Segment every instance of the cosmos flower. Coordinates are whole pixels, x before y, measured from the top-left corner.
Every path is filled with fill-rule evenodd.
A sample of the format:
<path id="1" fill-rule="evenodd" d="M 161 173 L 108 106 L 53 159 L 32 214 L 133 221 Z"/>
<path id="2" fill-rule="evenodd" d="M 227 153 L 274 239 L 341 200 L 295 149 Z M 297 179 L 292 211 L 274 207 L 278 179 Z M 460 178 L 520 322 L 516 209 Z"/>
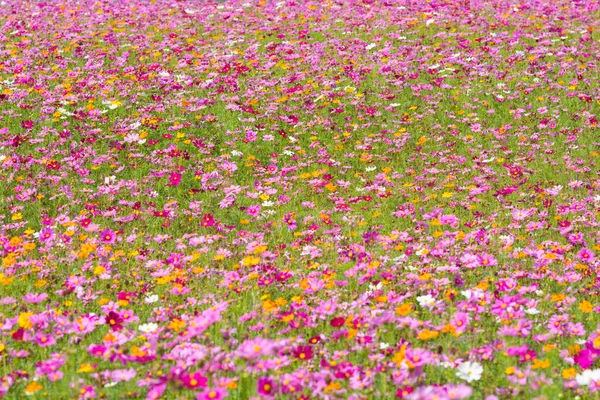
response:
<path id="1" fill-rule="evenodd" d="M 457 367 L 457 371 L 456 376 L 468 382 L 477 381 L 481 379 L 483 371 L 483 368 L 480 363 L 467 361 L 462 363 Z"/>
<path id="2" fill-rule="evenodd" d="M 110 327 L 113 331 L 117 331 L 122 330 L 123 326 L 122 324 L 124 320 L 120 314 L 113 311 L 110 311 L 106 317 L 105 318 L 105 323 L 110 326 Z"/>
<path id="3" fill-rule="evenodd" d="M 260 395 L 268 397 L 274 396 L 274 395 L 276 391 L 276 387 L 272 379 L 271 379 L 267 377 L 263 377 L 258 380 L 257 387 L 257 391 Z"/>
<path id="4" fill-rule="evenodd" d="M 115 232 L 109 229 L 105 229 L 100 232 L 100 238 L 103 243 L 110 244 L 114 244 L 116 240 L 116 236 Z"/>
<path id="5" fill-rule="evenodd" d="M 144 333 L 151 333 L 156 331 L 158 327 L 158 324 L 154 323 L 146 323 L 148 324 L 143 324 L 138 327 L 139 330 Z"/>
<path id="6" fill-rule="evenodd" d="M 215 221 L 213 216 L 210 214 L 204 214 L 200 223 L 201 226 L 206 227 L 210 227 L 215 225 Z"/>
<path id="7" fill-rule="evenodd" d="M 588 386 L 595 382 L 600 382 L 600 369 L 596 369 L 592 370 L 586 369 L 574 377 L 578 385 L 583 386 Z"/>
<path id="8" fill-rule="evenodd" d="M 206 388 L 208 381 L 206 377 L 202 375 L 198 372 L 194 373 L 186 373 L 181 376 L 180 379 L 182 383 L 186 388 L 191 389 L 195 389 Z"/>
<path id="9" fill-rule="evenodd" d="M 313 350 L 311 346 L 298 346 L 298 347 L 294 349 L 293 354 L 296 358 L 302 361 L 304 361 L 312 359 L 313 355 Z"/>
<path id="10" fill-rule="evenodd" d="M 196 397 L 197 400 L 219 400 L 224 399 L 227 395 L 227 390 L 221 387 L 215 387 L 213 388 L 205 389 L 203 392 L 199 393 Z"/>

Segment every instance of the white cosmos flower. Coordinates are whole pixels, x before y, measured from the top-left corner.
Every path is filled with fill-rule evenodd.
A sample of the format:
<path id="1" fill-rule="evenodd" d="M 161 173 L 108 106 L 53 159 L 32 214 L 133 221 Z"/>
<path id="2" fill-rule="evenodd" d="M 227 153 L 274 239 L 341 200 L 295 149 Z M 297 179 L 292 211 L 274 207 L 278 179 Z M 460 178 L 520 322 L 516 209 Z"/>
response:
<path id="1" fill-rule="evenodd" d="M 587 386 L 591 384 L 592 382 L 596 381 L 600 381 L 600 369 L 591 370 L 587 369 L 588 370 L 585 370 L 581 373 L 575 376 L 575 379 L 577 383 L 581 386 Z"/>
<path id="2" fill-rule="evenodd" d="M 483 372 L 483 368 L 481 364 L 474 362 L 467 361 L 462 363 L 457 367 L 457 371 L 456 376 L 468 382 L 476 381 L 480 379 Z"/>
<path id="3" fill-rule="evenodd" d="M 137 121 L 135 122 L 130 125 L 129 125 L 127 129 L 129 130 L 133 130 L 137 129 L 142 125 L 141 122 L 137 122 Z"/>
<path id="4" fill-rule="evenodd" d="M 152 295 L 148 295 L 144 300 L 145 303 L 148 304 L 154 303 L 158 301 L 159 300 L 159 296 L 155 294 L 150 294 Z"/>
<path id="5" fill-rule="evenodd" d="M 435 301 L 435 298 L 431 295 L 430 294 L 426 295 L 417 297 L 417 301 L 418 301 L 421 307 L 431 306 L 434 305 Z"/>
<path id="6" fill-rule="evenodd" d="M 148 323 L 146 324 L 141 325 L 137 328 L 142 332 L 147 333 L 155 332 L 158 328 L 158 324 L 154 323 Z"/>

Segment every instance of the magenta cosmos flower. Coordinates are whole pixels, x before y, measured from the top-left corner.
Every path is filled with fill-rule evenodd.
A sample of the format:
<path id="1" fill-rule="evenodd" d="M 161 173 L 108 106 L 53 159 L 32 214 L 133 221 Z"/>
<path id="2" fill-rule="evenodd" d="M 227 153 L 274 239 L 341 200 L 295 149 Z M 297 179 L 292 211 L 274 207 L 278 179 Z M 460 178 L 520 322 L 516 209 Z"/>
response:
<path id="1" fill-rule="evenodd" d="M 207 384 L 207 378 L 202 375 L 198 372 L 195 373 L 185 374 L 179 378 L 186 388 L 193 389 L 206 388 Z"/>
<path id="2" fill-rule="evenodd" d="M 106 230 L 101 231 L 100 236 L 101 241 L 104 243 L 109 244 L 113 244 L 116 240 L 116 236 L 115 232 L 109 229 L 104 229 Z"/>
<path id="3" fill-rule="evenodd" d="M 263 377 L 258 380 L 257 388 L 257 392 L 261 395 L 266 397 L 270 397 L 274 395 L 275 393 L 276 388 L 274 383 L 272 379 L 267 377 Z"/>

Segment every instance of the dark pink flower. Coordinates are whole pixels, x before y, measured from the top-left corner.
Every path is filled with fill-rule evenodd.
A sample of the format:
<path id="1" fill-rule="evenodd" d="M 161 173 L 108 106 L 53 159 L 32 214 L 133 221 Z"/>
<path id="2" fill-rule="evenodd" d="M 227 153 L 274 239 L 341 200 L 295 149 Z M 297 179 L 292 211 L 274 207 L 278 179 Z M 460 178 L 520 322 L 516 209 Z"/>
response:
<path id="1" fill-rule="evenodd" d="M 198 372 L 195 373 L 185 374 L 180 377 L 180 380 L 185 387 L 191 389 L 205 388 L 207 383 L 207 378 L 202 375 Z"/>
<path id="2" fill-rule="evenodd" d="M 102 242 L 107 244 L 111 244 L 115 243 L 116 239 L 116 235 L 115 232 L 109 229 L 106 229 L 100 232 L 100 238 Z"/>
<path id="3" fill-rule="evenodd" d="M 177 186 L 179 185 L 181 180 L 182 174 L 177 172 L 172 172 L 174 173 L 170 173 L 169 180 L 169 184 L 168 182 L 167 186 Z"/>

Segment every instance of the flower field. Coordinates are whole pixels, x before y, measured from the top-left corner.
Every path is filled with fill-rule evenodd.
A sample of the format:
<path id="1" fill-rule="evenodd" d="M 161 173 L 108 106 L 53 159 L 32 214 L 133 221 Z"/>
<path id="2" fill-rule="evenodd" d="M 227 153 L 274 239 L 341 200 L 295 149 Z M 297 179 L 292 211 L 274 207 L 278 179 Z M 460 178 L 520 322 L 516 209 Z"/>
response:
<path id="1" fill-rule="evenodd" d="M 0 398 L 13 399 L 391 399 L 557 399 L 596 398 L 600 392 L 600 133 L 600 4 L 593 0 L 461 1 L 445 0 L 120 1 L 4 1 L 0 5 Z"/>

